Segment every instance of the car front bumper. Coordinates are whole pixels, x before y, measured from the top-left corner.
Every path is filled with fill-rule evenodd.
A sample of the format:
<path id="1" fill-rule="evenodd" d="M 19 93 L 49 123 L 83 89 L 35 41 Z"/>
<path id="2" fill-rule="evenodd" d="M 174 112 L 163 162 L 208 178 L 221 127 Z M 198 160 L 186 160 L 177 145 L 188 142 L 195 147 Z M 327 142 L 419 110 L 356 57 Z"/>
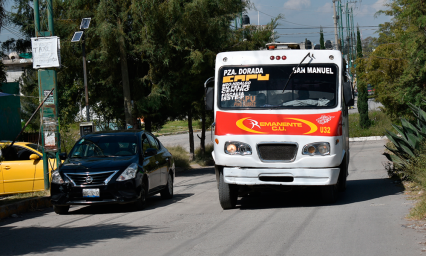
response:
<path id="1" fill-rule="evenodd" d="M 332 185 L 337 183 L 340 170 L 339 168 L 322 168 L 318 169 L 308 168 L 281 169 L 275 168 L 248 168 L 228 167 L 224 167 L 223 171 L 225 183 L 241 185 L 278 185 L 311 186 L 315 186 Z"/>
<path id="2" fill-rule="evenodd" d="M 130 203 L 136 201 L 140 196 L 140 187 L 137 187 L 134 180 L 130 180 L 122 182 L 117 182 L 106 185 L 93 186 L 87 187 L 74 186 L 70 183 L 58 184 L 51 183 L 51 200 L 52 204 L 57 205 L 79 205 L 102 204 L 121 204 Z M 100 197 L 94 197 L 96 198 L 88 197 L 83 197 L 83 189 L 99 189 Z"/>

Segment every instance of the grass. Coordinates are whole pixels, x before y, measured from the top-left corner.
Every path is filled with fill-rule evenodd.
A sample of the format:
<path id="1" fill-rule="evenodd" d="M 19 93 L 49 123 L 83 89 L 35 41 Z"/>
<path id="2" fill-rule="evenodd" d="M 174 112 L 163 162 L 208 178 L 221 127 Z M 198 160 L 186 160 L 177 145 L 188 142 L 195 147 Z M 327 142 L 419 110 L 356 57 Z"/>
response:
<path id="1" fill-rule="evenodd" d="M 21 201 L 28 199 L 42 197 L 46 196 L 50 196 L 50 191 L 48 190 L 44 190 L 46 191 L 40 191 L 28 193 L 24 193 L 9 195 L 4 196 L 0 197 L 0 206 L 9 204 Z"/>
<path id="2" fill-rule="evenodd" d="M 384 136 L 386 130 L 393 130 L 391 119 L 384 113 L 380 111 L 369 111 L 369 118 L 373 124 L 367 129 L 362 129 L 359 125 L 359 113 L 349 114 L 349 135 L 351 138 L 356 137 L 380 136 Z"/>
<path id="3" fill-rule="evenodd" d="M 409 195 L 411 199 L 416 201 L 415 205 L 410 211 L 408 218 L 415 220 L 424 220 L 426 217 L 426 143 L 423 143 L 420 148 L 417 152 L 417 158 L 409 158 L 407 166 L 401 166 L 397 164 L 393 164 L 390 162 L 384 167 L 387 169 L 389 177 L 395 180 L 402 181 L 405 190 L 405 194 Z M 393 143 L 389 142 L 385 145 L 392 149 L 396 149 Z M 388 150 L 387 153 L 391 153 Z"/>
<path id="4" fill-rule="evenodd" d="M 426 144 L 421 150 L 421 152 L 417 158 L 411 160 L 410 164 L 404 168 L 399 168 L 405 173 L 405 177 L 406 181 L 403 183 L 408 195 L 411 195 L 412 199 L 417 201 L 414 207 L 410 211 L 409 218 L 414 219 L 420 220 L 426 218 L 426 192 L 425 194 L 426 186 Z"/>
<path id="5" fill-rule="evenodd" d="M 205 147 L 205 154 L 203 155 L 200 148 L 197 148 L 195 151 L 194 162 L 202 166 L 206 166 L 213 165 L 214 163 L 212 156 L 212 154 L 211 154 L 214 149 L 214 145 L 212 144 L 207 144 Z"/>
<path id="6" fill-rule="evenodd" d="M 156 131 L 156 134 L 160 134 L 178 132 L 187 132 L 188 130 L 188 120 L 178 120 L 174 121 L 168 121 L 160 130 Z M 197 129 L 200 125 L 201 122 L 198 120 L 193 120 L 192 124 L 193 128 L 193 129 Z"/>
<path id="7" fill-rule="evenodd" d="M 175 167 L 187 169 L 190 168 L 189 154 L 188 153 L 183 147 L 179 145 L 180 146 L 167 147 L 167 148 L 172 155 L 175 162 Z"/>

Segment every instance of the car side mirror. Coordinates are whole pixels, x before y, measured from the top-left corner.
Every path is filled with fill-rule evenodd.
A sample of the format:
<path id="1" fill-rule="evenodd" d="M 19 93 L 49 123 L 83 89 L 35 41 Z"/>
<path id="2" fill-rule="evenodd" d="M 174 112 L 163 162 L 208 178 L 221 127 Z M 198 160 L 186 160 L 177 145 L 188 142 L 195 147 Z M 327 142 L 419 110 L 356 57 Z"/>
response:
<path id="1" fill-rule="evenodd" d="M 31 154 L 29 158 L 31 160 L 37 160 L 41 158 L 36 154 Z"/>
<path id="2" fill-rule="evenodd" d="M 350 82 L 343 82 L 343 94 L 346 106 L 354 106 L 354 96 L 352 87 Z"/>
<path id="3" fill-rule="evenodd" d="M 148 148 L 144 153 L 145 156 L 152 156 L 156 154 L 157 154 L 157 150 L 154 148 Z"/>
<path id="4" fill-rule="evenodd" d="M 214 87 L 207 87 L 207 84 L 211 82 L 214 82 L 214 77 L 211 77 L 207 79 L 204 84 L 205 91 L 205 95 L 204 99 L 205 103 L 205 110 L 214 110 Z"/>
<path id="5" fill-rule="evenodd" d="M 213 87 L 209 87 L 207 88 L 206 88 L 205 105 L 205 110 L 214 110 L 214 89 Z"/>
<path id="6" fill-rule="evenodd" d="M 59 159 L 62 160 L 66 160 L 67 156 L 67 153 L 60 153 L 59 155 Z"/>

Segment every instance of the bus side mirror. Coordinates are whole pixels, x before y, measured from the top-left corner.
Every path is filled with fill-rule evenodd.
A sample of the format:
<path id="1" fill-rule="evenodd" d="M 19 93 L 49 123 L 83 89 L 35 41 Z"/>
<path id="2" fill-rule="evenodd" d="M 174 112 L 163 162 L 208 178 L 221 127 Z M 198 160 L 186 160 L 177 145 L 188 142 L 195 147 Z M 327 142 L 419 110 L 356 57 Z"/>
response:
<path id="1" fill-rule="evenodd" d="M 343 82 L 343 94 L 346 106 L 354 106 L 354 96 L 352 87 L 350 82 Z"/>
<path id="2" fill-rule="evenodd" d="M 214 88 L 212 87 L 208 87 L 206 88 L 205 97 L 205 110 L 213 110 L 214 108 Z"/>

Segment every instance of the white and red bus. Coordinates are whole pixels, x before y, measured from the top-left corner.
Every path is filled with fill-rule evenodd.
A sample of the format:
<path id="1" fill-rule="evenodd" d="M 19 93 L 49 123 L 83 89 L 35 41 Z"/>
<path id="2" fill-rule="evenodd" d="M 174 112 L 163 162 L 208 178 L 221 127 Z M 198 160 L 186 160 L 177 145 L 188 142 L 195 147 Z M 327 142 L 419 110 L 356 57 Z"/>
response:
<path id="1" fill-rule="evenodd" d="M 268 50 L 229 52 L 224 52 L 217 55 L 213 88 L 206 88 L 206 108 L 214 110 L 215 123 L 213 155 L 219 192 L 220 205 L 225 209 L 235 208 L 239 194 L 266 187 L 278 188 L 284 186 L 316 186 L 320 189 L 323 200 L 327 203 L 336 202 L 337 192 L 345 189 L 349 161 L 348 106 L 353 105 L 353 93 L 350 83 L 346 81 L 345 66 L 340 50 L 299 50 L 298 45 L 273 43 L 267 45 Z"/>

